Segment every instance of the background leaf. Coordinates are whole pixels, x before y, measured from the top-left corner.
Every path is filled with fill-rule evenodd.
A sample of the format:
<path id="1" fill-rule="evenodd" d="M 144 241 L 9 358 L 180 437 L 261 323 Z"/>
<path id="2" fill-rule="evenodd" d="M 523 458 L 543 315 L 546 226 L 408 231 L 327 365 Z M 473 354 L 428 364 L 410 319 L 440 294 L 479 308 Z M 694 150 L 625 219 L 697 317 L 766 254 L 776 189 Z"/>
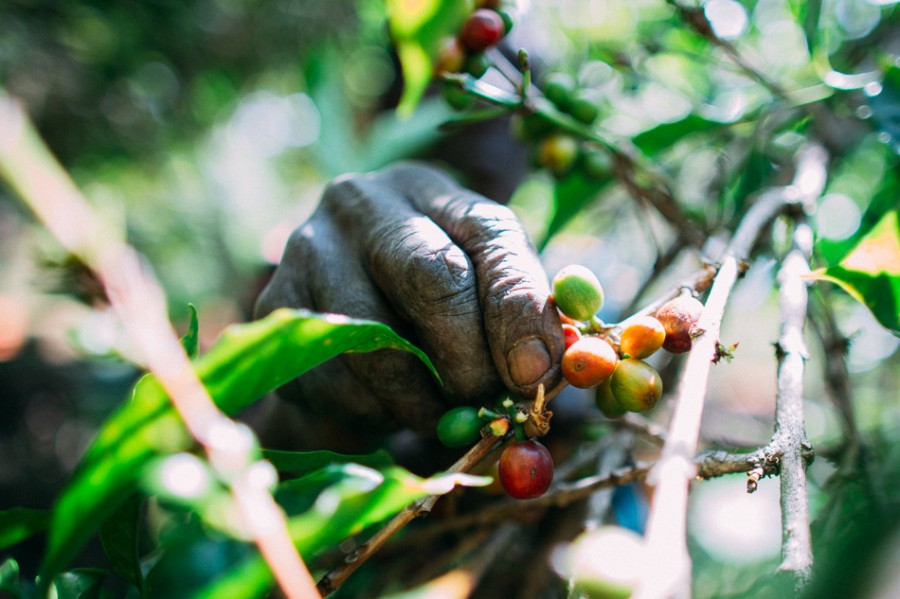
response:
<path id="1" fill-rule="evenodd" d="M 263 449 L 263 458 L 269 461 L 280 472 L 289 472 L 297 474 L 305 474 L 332 464 L 353 463 L 377 469 L 393 465 L 393 459 L 387 451 L 382 449 L 369 454 L 343 454 L 327 450 L 307 451 L 303 452 L 267 449 Z"/>
<path id="2" fill-rule="evenodd" d="M 193 304 L 188 304 L 190 316 L 189 326 L 188 330 L 180 340 L 188 356 L 193 359 L 198 357 L 199 353 L 199 325 L 197 309 Z"/>
<path id="3" fill-rule="evenodd" d="M 849 294 L 869 308 L 880 324 L 900 335 L 900 219 L 896 210 L 886 213 L 878 223 L 839 264 L 813 273 L 813 278 L 830 281 L 837 284 Z"/>
<path id="4" fill-rule="evenodd" d="M 99 532 L 102 545 L 105 553 L 113 569 L 129 582 L 137 587 L 144 595 L 144 580 L 141 566 L 139 548 L 139 528 L 143 498 L 136 493 L 131 495 L 101 527 Z"/>
<path id="5" fill-rule="evenodd" d="M 600 180 L 588 176 L 579 169 L 570 173 L 556 182 L 553 193 L 554 209 L 544 237 L 539 245 L 539 249 L 543 249 L 552 237 L 557 233 L 575 216 L 584 208 L 594 201 L 600 192 L 609 184 L 609 180 Z"/>
<path id="6" fill-rule="evenodd" d="M 228 328 L 213 348 L 196 361 L 196 371 L 219 407 L 228 414 L 233 414 L 307 370 L 345 351 L 371 351 L 379 349 L 395 349 L 415 353 L 437 377 L 433 366 L 424 353 L 400 337 L 384 324 L 371 321 L 355 320 L 340 315 L 322 315 L 303 310 L 279 309 L 261 320 Z M 185 450 L 192 443 L 160 384 L 151 376 L 145 376 L 136 385 L 133 398 L 104 424 L 55 507 L 43 570 L 45 578 L 60 570 L 107 517 L 128 497 L 145 467 L 153 457 Z"/>
<path id="7" fill-rule="evenodd" d="M 39 510 L 24 508 L 13 508 L 8 510 L 0 511 L 0 549 L 4 549 L 46 529 L 50 520 L 50 512 L 43 510 Z"/>

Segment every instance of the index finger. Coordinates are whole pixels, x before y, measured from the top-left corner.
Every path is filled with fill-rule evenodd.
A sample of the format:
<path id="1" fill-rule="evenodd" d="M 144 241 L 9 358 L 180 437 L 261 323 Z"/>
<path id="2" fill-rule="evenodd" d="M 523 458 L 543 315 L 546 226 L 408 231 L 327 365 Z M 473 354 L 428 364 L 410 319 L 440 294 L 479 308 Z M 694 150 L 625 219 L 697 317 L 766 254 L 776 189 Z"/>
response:
<path id="1" fill-rule="evenodd" d="M 394 180 L 394 188 L 403 189 L 415 207 L 441 227 L 454 242 L 466 252 L 475 267 L 479 298 L 493 361 L 505 384 L 513 391 L 532 397 L 541 383 L 549 389 L 559 381 L 564 342 L 560 321 L 554 305 L 549 301 L 550 291 L 548 280 L 536 251 L 519 221 L 509 208 L 463 188 L 438 170 L 418 164 L 405 163 L 385 170 L 380 175 Z"/>

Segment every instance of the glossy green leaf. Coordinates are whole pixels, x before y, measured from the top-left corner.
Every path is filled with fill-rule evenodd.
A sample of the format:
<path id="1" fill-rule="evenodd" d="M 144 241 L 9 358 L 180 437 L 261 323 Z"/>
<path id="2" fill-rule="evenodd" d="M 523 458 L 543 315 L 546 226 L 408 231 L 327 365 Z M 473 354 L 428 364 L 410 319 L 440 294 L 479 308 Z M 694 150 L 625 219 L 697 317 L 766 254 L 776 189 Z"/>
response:
<path id="1" fill-rule="evenodd" d="M 188 304 L 190 314 L 189 329 L 181 339 L 181 342 L 187 354 L 193 359 L 197 358 L 199 354 L 199 325 L 197 309 L 193 304 Z"/>
<path id="2" fill-rule="evenodd" d="M 812 278 L 834 282 L 849 294 L 869 308 L 880 324 L 900 335 L 900 220 L 897 209 L 886 214 L 878 223 L 840 263 L 812 273 Z"/>
<path id="3" fill-rule="evenodd" d="M 46 529 L 50 520 L 50 512 L 45 510 L 39 510 L 24 508 L 13 508 L 8 510 L 0 511 L 0 550 L 8 547 L 26 539 Z"/>
<path id="4" fill-rule="evenodd" d="M 137 494 L 132 494 L 102 525 L 99 532 L 100 540 L 111 567 L 125 579 L 143 592 L 144 586 L 144 580 L 141 566 L 139 548 L 139 530 L 143 498 Z"/>
<path id="5" fill-rule="evenodd" d="M 554 209 L 544 237 L 539 245 L 539 249 L 543 249 L 552 237 L 557 233 L 574 217 L 583 209 L 594 201 L 598 195 L 608 184 L 610 180 L 602 180 L 589 177 L 579 169 L 572 172 L 556 182 L 553 194 Z"/>
<path id="6" fill-rule="evenodd" d="M 302 310 L 279 309 L 262 320 L 231 327 L 224 332 L 214 347 L 195 362 L 195 369 L 217 405 L 226 413 L 233 414 L 307 370 L 341 353 L 393 349 L 411 352 L 420 358 L 437 377 L 436 371 L 425 354 L 381 323 L 352 319 L 338 315 L 324 315 Z M 145 376 L 136 385 L 133 398 L 104 424 L 55 507 L 43 570 L 45 576 L 59 571 L 106 518 L 128 497 L 145 467 L 154 456 L 182 451 L 190 447 L 191 441 L 161 386 L 153 376 Z"/>
<path id="7" fill-rule="evenodd" d="M 327 450 L 307 451 L 303 452 L 267 449 L 263 449 L 262 453 L 264 459 L 268 460 L 280 472 L 288 472 L 296 474 L 305 474 L 329 465 L 336 464 L 353 463 L 377 469 L 393 465 L 393 459 L 387 451 L 381 450 L 368 454 L 343 454 Z"/>
<path id="8" fill-rule="evenodd" d="M 409 116 L 419 103 L 432 77 L 435 62 L 444 39 L 457 33 L 468 14 L 472 12 L 474 5 L 473 0 L 387 0 L 388 22 L 400 61 L 404 82 L 403 92 L 397 111 L 403 116 Z"/>

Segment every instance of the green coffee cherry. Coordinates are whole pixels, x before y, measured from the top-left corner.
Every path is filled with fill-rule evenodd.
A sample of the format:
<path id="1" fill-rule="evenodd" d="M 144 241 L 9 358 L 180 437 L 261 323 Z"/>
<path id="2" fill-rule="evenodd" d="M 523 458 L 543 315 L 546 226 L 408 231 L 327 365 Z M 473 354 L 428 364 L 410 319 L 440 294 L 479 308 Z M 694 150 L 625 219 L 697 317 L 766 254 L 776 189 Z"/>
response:
<path id="1" fill-rule="evenodd" d="M 604 303 L 604 295 L 602 287 L 596 276 L 586 267 L 579 265 L 569 265 L 560 270 L 553 279 L 553 296 L 557 306 L 567 316 L 576 320 L 585 321 L 596 315 Z"/>
<path id="2" fill-rule="evenodd" d="M 576 119 L 586 124 L 592 124 L 597 118 L 599 114 L 599 107 L 595 100 L 581 92 L 576 92 L 571 98 L 568 108 L 568 112 Z"/>
<path id="3" fill-rule="evenodd" d="M 575 79 L 570 74 L 559 72 L 555 72 L 547 74 L 543 79 L 543 91 L 545 96 L 560 110 L 567 111 L 571 103 L 573 93 L 576 87 Z"/>
<path id="4" fill-rule="evenodd" d="M 621 406 L 613 394 L 611 387 L 611 376 L 600 386 L 596 390 L 595 395 L 595 399 L 597 406 L 603 415 L 610 419 L 616 419 L 621 417 L 626 414 L 627 410 Z"/>
<path id="5" fill-rule="evenodd" d="M 654 368 L 642 360 L 635 358 L 627 358 L 619 361 L 610 379 L 610 385 L 612 393 L 617 401 L 624 409 L 634 412 L 644 412 L 654 407 L 659 402 L 663 390 L 661 377 Z"/>
<path id="6" fill-rule="evenodd" d="M 474 443 L 480 436 L 480 432 L 485 423 L 478 416 L 478 410 L 472 407 L 464 406 L 451 409 L 441 416 L 437 425 L 437 435 L 439 440 L 448 447 L 453 448 L 463 447 Z"/>

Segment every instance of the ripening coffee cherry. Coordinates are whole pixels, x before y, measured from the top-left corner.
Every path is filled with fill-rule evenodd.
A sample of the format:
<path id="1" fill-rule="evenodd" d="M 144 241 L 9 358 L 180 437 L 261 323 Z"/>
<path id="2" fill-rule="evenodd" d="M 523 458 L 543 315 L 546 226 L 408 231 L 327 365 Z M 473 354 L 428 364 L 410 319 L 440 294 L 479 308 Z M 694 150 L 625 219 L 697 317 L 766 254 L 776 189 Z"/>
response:
<path id="1" fill-rule="evenodd" d="M 586 336 L 577 341 L 564 352 L 561 365 L 563 374 L 568 383 L 579 388 L 593 388 L 599 386 L 611 376 L 616 368 L 618 357 L 615 351 L 609 343 L 603 339 L 593 336 Z"/>
<path id="2" fill-rule="evenodd" d="M 603 415 L 610 419 L 616 419 L 622 417 L 627 411 L 621 405 L 612 393 L 611 384 L 611 376 L 601 385 L 597 389 L 595 395 L 595 401 L 599 409 Z"/>
<path id="3" fill-rule="evenodd" d="M 560 132 L 551 134 L 542 140 L 538 148 L 537 158 L 539 165 L 547 169 L 557 177 L 561 177 L 570 171 L 579 155 L 579 143 L 573 136 Z"/>
<path id="4" fill-rule="evenodd" d="M 552 483 L 554 466 L 552 458 L 548 450 L 535 439 L 522 442 L 514 442 L 505 447 L 499 459 L 498 476 L 503 487 L 510 496 L 517 499 L 525 499 L 534 498 L 544 494 Z"/>
<path id="5" fill-rule="evenodd" d="M 444 445 L 451 448 L 463 447 L 474 443 L 480 436 L 480 432 L 485 423 L 479 418 L 477 408 L 465 406 L 451 409 L 442 415 L 437 424 L 437 436 Z"/>
<path id="6" fill-rule="evenodd" d="M 634 412 L 644 412 L 654 407 L 659 401 L 663 391 L 661 378 L 659 374 L 652 366 L 637 358 L 627 358 L 619 361 L 610 379 L 610 388 L 615 398 L 624 409 Z"/>
<path id="7" fill-rule="evenodd" d="M 685 353 L 691 349 L 693 336 L 695 332 L 695 326 L 700 316 L 704 306 L 701 302 L 689 294 L 684 294 L 668 302 L 658 309 L 656 317 L 662 324 L 666 333 L 666 338 L 662 347 L 672 353 Z"/>
<path id="8" fill-rule="evenodd" d="M 580 330 L 574 324 L 564 323 L 563 322 L 562 327 L 564 335 L 565 348 L 567 349 L 580 339 L 582 338 Z"/>
<path id="9" fill-rule="evenodd" d="M 559 309 L 567 316 L 576 320 L 583 321 L 591 319 L 602 307 L 604 300 L 604 295 L 602 287 L 596 276 L 586 267 L 579 265 L 570 265 L 561 269 L 554 278 L 552 284 L 554 301 Z"/>
<path id="10" fill-rule="evenodd" d="M 440 48 L 435 65 L 435 74 L 440 75 L 446 73 L 456 73 L 461 72 L 464 66 L 466 58 L 466 54 L 459 41 L 458 38 L 450 36 L 444 39 Z"/>
<path id="11" fill-rule="evenodd" d="M 505 34 L 505 27 L 502 17 L 494 10 L 481 8 L 476 10 L 468 17 L 459 33 L 459 38 L 463 46 L 471 52 L 480 52 L 498 43 Z"/>
<path id="12" fill-rule="evenodd" d="M 666 332 L 661 322 L 652 316 L 642 316 L 628 321 L 629 323 L 622 332 L 620 340 L 620 354 L 635 358 L 647 358 L 661 348 L 666 338 Z"/>

